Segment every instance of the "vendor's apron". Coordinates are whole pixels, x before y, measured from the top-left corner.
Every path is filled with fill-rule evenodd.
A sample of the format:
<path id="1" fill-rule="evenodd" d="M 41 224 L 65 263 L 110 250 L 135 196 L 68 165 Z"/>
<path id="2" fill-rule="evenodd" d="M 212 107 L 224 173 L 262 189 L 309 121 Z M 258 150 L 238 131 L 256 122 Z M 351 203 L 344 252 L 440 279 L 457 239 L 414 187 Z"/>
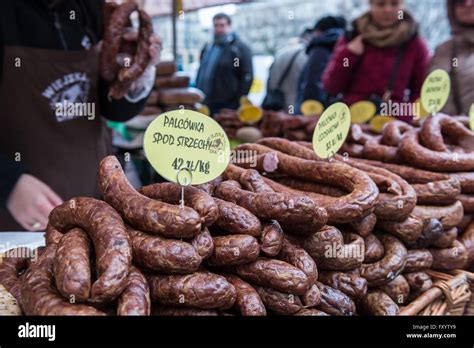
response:
<path id="1" fill-rule="evenodd" d="M 96 177 L 99 160 L 111 152 L 110 135 L 103 120 L 99 116 L 98 91 L 98 51 L 94 49 L 82 51 L 68 51 L 39 49 L 26 47 L 6 46 L 4 52 L 3 72 L 0 83 L 0 151 L 14 160 L 20 161 L 28 173 L 38 178 L 47 184 L 64 200 L 79 196 L 99 196 Z M 14 220 L 6 209 L 0 209 L 0 231 L 23 229 Z M 72 116 L 70 104 L 65 104 L 70 108 L 63 108 L 64 101 L 87 107 L 81 109 Z M 89 116 L 87 111 L 94 111 L 94 116 Z"/>

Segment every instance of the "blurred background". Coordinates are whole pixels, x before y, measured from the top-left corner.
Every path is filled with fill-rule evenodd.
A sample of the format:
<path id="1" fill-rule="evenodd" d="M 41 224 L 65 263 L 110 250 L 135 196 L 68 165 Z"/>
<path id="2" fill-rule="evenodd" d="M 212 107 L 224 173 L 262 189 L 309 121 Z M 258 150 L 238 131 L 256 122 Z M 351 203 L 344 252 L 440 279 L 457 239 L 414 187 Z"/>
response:
<path id="1" fill-rule="evenodd" d="M 253 102 L 260 105 L 265 93 L 268 70 L 273 61 L 274 54 L 292 39 L 297 37 L 307 28 L 313 27 L 317 19 L 327 15 L 343 15 L 349 22 L 367 10 L 368 0 L 336 0 L 326 1 L 304 0 L 185 0 L 141 0 L 141 5 L 152 15 L 155 30 L 163 39 L 164 47 L 162 55 L 164 60 L 173 60 L 173 4 L 177 14 L 175 23 L 176 41 L 176 60 L 179 70 L 186 72 L 194 82 L 199 65 L 199 57 L 201 50 L 206 43 L 212 41 L 212 18 L 216 13 L 224 12 L 232 17 L 232 26 L 244 42 L 251 44 L 253 53 L 254 81 L 248 98 Z M 449 37 L 450 30 L 447 18 L 445 0 L 406 0 L 407 7 L 419 22 L 421 35 L 426 39 L 431 50 Z"/>

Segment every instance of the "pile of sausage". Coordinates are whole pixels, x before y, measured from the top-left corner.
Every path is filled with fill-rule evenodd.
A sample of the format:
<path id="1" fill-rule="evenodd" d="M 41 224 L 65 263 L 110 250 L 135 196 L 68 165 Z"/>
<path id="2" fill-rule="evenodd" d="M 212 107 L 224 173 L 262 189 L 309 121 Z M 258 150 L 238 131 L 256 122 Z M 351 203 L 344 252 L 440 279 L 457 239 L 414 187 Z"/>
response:
<path id="1" fill-rule="evenodd" d="M 290 115 L 283 112 L 265 111 L 260 127 L 262 132 L 265 137 L 282 137 L 289 140 L 298 141 L 311 141 L 319 117 L 315 116 L 310 117 L 299 115 Z"/>
<path id="2" fill-rule="evenodd" d="M 229 165 L 221 176 L 208 184 L 184 187 L 171 183 L 152 184 L 137 191 L 129 184 L 116 157 L 106 157 L 100 164 L 98 178 L 103 200 L 81 197 L 72 199 L 55 208 L 50 214 L 45 247 L 34 261 L 19 256 L 22 250 L 13 250 L 0 264 L 0 282 L 17 300 L 26 315 L 242 315 L 246 316 L 277 315 L 323 316 L 328 315 L 396 315 L 415 298 L 433 286 L 430 270 L 472 269 L 474 258 L 474 227 L 469 206 L 464 199 L 474 186 L 474 178 L 469 174 L 434 173 L 409 166 L 337 155 L 330 161 L 318 159 L 308 142 L 294 142 L 279 138 L 264 138 L 257 143 L 241 145 L 235 149 L 255 156 L 254 160 Z M 385 127 L 382 137 L 403 132 L 401 123 Z M 460 147 L 467 149 L 467 140 L 458 136 L 463 145 L 446 142 L 447 152 Z M 350 140 L 355 139 L 357 127 L 352 127 Z M 367 140 L 378 137 L 362 131 Z M 417 134 L 433 120 L 427 119 Z M 440 133 L 443 138 L 453 127 Z"/>
<path id="3" fill-rule="evenodd" d="M 262 118 L 259 122 L 251 125 L 257 127 L 261 132 L 264 137 L 281 137 L 289 140 L 300 141 L 311 141 L 314 129 L 319 117 L 309 117 L 298 115 L 290 115 L 283 112 L 268 111 L 264 111 Z M 248 126 L 239 119 L 237 110 L 225 109 L 221 109 L 218 113 L 214 115 L 214 119 L 222 126 L 229 138 L 238 138 L 239 134 L 239 130 Z"/>
<path id="4" fill-rule="evenodd" d="M 227 109 L 225 108 L 220 110 L 217 114 L 213 115 L 215 121 L 219 123 L 219 125 L 223 128 L 227 135 L 231 139 L 236 139 L 238 130 L 246 126 L 243 122 L 239 119 L 237 110 Z"/>
<path id="5" fill-rule="evenodd" d="M 147 101 L 145 110 L 140 114 L 144 116 L 155 116 L 164 112 L 183 108 L 190 110 L 196 110 L 204 97 L 203 93 L 199 89 L 188 87 L 190 80 L 189 76 L 177 71 L 177 64 L 173 61 L 162 61 L 156 65 L 156 75 L 154 87 Z"/>
<path id="6" fill-rule="evenodd" d="M 266 315 L 267 311 L 283 314 L 306 313 L 323 315 L 323 312 L 314 308 L 321 300 L 320 288 L 325 289 L 324 284 L 316 283 L 317 273 L 316 263 L 309 254 L 285 236 L 279 223 L 273 219 L 261 219 L 243 206 L 214 193 L 221 185 L 220 181 L 197 187 L 182 188 L 172 183 L 165 183 L 146 186 L 137 191 L 128 182 L 118 160 L 112 156 L 102 159 L 97 177 L 104 201 L 86 197 L 74 198 L 55 208 L 50 214 L 46 237 L 46 247 L 39 252 L 36 260 L 20 257 L 20 249 L 11 250 L 0 265 L 0 282 L 17 300 L 26 315 L 221 315 L 229 314 Z M 302 197 L 295 203 L 296 215 L 291 214 L 292 207 L 280 206 L 285 215 L 281 221 L 286 224 L 302 217 L 319 230 L 326 214 L 324 209 L 308 206 L 309 201 Z M 292 204 L 286 197 L 275 194 L 271 204 Z M 269 216 L 273 216 L 279 212 L 274 209 Z M 300 215 L 307 211 L 309 216 Z"/>

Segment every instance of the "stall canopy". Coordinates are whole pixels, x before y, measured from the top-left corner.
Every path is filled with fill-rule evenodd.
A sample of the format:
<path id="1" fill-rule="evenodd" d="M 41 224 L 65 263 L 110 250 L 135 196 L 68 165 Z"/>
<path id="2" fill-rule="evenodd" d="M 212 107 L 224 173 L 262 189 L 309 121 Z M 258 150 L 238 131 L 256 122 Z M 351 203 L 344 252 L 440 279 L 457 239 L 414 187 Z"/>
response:
<path id="1" fill-rule="evenodd" d="M 177 10 L 176 12 L 183 10 L 184 12 L 195 11 L 203 8 L 227 4 L 244 2 L 246 0 L 142 0 L 141 3 L 144 9 L 152 16 L 163 16 L 172 15 L 174 12 L 174 5 Z"/>
<path id="2" fill-rule="evenodd" d="M 177 39 L 176 20 L 181 11 L 187 12 L 194 11 L 204 8 L 234 3 L 235 4 L 245 2 L 250 0 L 140 0 L 139 2 L 142 8 L 144 8 L 150 16 L 154 17 L 159 16 L 172 16 L 173 36 L 173 55 L 176 59 L 177 54 L 176 50 L 177 44 L 176 45 Z"/>

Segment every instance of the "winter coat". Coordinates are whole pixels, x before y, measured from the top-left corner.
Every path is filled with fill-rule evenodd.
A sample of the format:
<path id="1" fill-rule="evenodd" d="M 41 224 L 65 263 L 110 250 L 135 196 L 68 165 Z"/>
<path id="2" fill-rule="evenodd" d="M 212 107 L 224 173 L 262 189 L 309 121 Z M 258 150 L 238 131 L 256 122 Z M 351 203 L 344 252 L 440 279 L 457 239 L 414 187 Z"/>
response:
<path id="1" fill-rule="evenodd" d="M 355 32 L 340 39 L 336 45 L 333 55 L 323 75 L 323 85 L 328 94 L 335 96 L 342 93 L 344 102 L 350 105 L 361 100 L 366 100 L 375 95 L 381 98 L 387 90 L 390 78 L 396 62 L 396 58 L 402 46 L 384 47 L 377 47 L 364 40 L 365 52 L 360 56 L 353 53 L 347 47 L 349 42 L 358 35 L 358 28 L 354 27 Z M 410 91 L 410 101 L 415 101 L 418 97 L 428 69 L 430 57 L 428 49 L 423 39 L 416 34 L 404 43 L 405 49 L 397 76 L 393 85 L 391 98 L 392 102 L 404 102 L 406 90 Z"/>
<path id="2" fill-rule="evenodd" d="M 286 47 L 277 53 L 273 64 L 270 70 L 267 86 L 267 90 L 270 91 L 275 89 L 279 89 L 284 93 L 285 99 L 285 111 L 288 111 L 290 106 L 296 107 L 298 87 L 298 82 L 308 58 L 305 50 L 305 46 L 302 42 L 288 47 Z M 283 74 L 289 65 L 292 59 L 296 54 L 296 56 L 286 77 L 279 87 L 278 84 Z"/>
<path id="3" fill-rule="evenodd" d="M 299 84 L 298 95 L 297 99 L 300 106 L 303 101 L 310 99 L 316 100 L 326 104 L 327 100 L 327 95 L 321 81 L 322 75 L 330 59 L 335 45 L 340 37 L 344 32 L 344 30 L 334 28 L 321 33 L 319 36 L 313 38 L 306 50 L 308 56 L 308 60 L 300 77 Z"/>
<path id="4" fill-rule="evenodd" d="M 211 80 L 206 91 L 206 104 L 220 103 L 224 105 L 232 105 L 238 103 L 241 96 L 248 94 L 253 80 L 253 75 L 252 54 L 250 48 L 240 40 L 237 34 L 233 33 L 229 35 L 229 40 L 224 43 L 219 43 L 220 47 L 220 51 L 218 61 L 213 69 L 211 76 Z M 203 65 L 201 64 L 197 76 L 197 88 L 205 89 L 200 87 L 202 83 Z M 211 51 L 212 45 L 216 45 L 216 42 L 211 45 L 206 45 L 201 53 L 201 63 L 207 53 Z"/>

